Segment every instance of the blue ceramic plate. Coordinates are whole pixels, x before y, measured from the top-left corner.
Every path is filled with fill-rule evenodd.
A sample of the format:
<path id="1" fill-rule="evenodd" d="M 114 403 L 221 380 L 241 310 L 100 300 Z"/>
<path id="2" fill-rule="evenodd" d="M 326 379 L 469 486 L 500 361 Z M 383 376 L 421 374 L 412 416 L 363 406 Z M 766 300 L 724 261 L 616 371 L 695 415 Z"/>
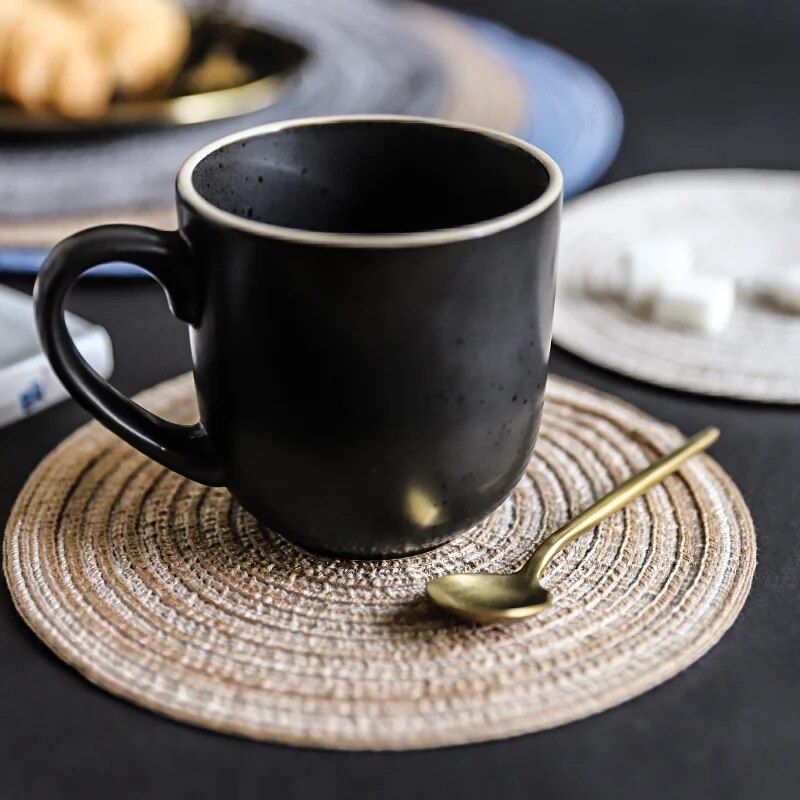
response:
<path id="1" fill-rule="evenodd" d="M 518 135 L 539 147 L 556 160 L 563 171 L 566 197 L 576 194 L 592 185 L 605 171 L 613 160 L 619 148 L 623 127 L 623 117 L 620 103 L 608 83 L 591 67 L 554 47 L 519 35 L 497 24 L 469 17 L 469 22 L 485 41 L 510 63 L 522 80 L 527 90 L 526 119 Z"/>
<path id="2" fill-rule="evenodd" d="M 0 272 L 30 274 L 37 272 L 48 251 L 44 249 L 22 248 L 0 248 Z M 87 274 L 93 277 L 101 276 L 106 277 L 140 277 L 149 275 L 144 270 L 133 265 L 121 262 L 114 262 L 90 270 Z"/>

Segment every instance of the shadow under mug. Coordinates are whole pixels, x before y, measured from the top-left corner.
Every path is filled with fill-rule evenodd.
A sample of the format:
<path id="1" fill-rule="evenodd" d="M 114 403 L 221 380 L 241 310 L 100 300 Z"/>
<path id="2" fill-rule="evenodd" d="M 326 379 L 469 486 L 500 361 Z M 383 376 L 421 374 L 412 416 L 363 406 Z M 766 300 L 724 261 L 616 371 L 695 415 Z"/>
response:
<path id="1" fill-rule="evenodd" d="M 164 466 L 203 484 L 224 485 L 263 524 L 308 550 L 346 557 L 389 557 L 433 548 L 487 515 L 509 495 L 529 462 L 540 421 L 550 345 L 555 282 L 554 267 L 562 194 L 560 170 L 548 156 L 514 137 L 466 125 L 410 117 L 352 116 L 288 121 L 244 131 L 206 146 L 187 160 L 177 178 L 178 232 L 127 225 L 100 226 L 79 233 L 54 246 L 39 274 L 34 294 L 39 332 L 52 367 L 76 400 L 110 430 Z M 164 286 L 174 315 L 188 324 L 201 421 L 192 426 L 177 425 L 151 414 L 118 392 L 86 364 L 67 333 L 63 308 L 70 286 L 86 269 L 119 259 L 142 265 Z"/>

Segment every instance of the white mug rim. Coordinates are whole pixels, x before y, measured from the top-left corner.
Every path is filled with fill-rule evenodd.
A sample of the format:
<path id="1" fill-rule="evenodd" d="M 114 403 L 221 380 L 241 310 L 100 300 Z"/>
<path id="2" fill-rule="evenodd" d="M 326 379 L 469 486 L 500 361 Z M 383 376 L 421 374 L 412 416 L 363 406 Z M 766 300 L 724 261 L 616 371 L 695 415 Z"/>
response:
<path id="1" fill-rule="evenodd" d="M 218 139 L 199 149 L 185 161 L 178 172 L 177 187 L 179 196 L 198 214 L 220 225 L 254 235 L 305 244 L 339 247 L 369 247 L 380 248 L 417 247 L 445 244 L 485 237 L 509 229 L 540 215 L 560 199 L 563 191 L 563 178 L 557 163 L 540 149 L 517 137 L 477 125 L 463 124 L 435 118 L 382 114 L 355 114 L 292 119 L 250 128 Z M 550 180 L 544 192 L 529 203 L 506 214 L 471 224 L 427 231 L 379 234 L 342 233 L 306 230 L 253 220 L 221 209 L 202 196 L 195 187 L 193 180 L 194 171 L 201 161 L 217 150 L 233 143 L 288 129 L 355 122 L 372 122 L 431 125 L 480 134 L 490 139 L 511 145 L 527 153 L 546 169 Z"/>

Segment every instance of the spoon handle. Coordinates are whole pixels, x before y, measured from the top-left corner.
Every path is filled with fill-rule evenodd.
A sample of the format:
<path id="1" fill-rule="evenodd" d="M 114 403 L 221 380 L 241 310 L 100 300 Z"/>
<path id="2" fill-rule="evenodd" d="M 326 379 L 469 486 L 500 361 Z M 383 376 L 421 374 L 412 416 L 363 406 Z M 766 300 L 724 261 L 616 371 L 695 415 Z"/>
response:
<path id="1" fill-rule="evenodd" d="M 556 554 L 576 538 L 594 527 L 679 469 L 686 460 L 706 449 L 718 439 L 720 432 L 716 427 L 709 427 L 691 438 L 682 446 L 631 478 L 595 503 L 561 528 L 554 532 L 543 541 L 520 571 L 533 580 L 538 580 L 544 570 Z"/>

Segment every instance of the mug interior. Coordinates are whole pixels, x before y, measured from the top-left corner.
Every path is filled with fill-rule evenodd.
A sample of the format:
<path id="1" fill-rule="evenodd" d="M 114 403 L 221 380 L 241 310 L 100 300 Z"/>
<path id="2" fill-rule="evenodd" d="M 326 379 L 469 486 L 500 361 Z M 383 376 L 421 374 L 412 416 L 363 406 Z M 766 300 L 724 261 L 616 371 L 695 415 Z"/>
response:
<path id="1" fill-rule="evenodd" d="M 198 161 L 191 174 L 192 185 L 199 195 L 218 209 L 249 220 L 297 230 L 343 234 L 396 234 L 434 231 L 471 225 L 511 214 L 538 200 L 553 180 L 546 166 L 530 151 L 504 137 L 469 129 L 414 120 L 364 119 L 340 120 L 302 123 L 253 134 L 221 145 Z"/>

